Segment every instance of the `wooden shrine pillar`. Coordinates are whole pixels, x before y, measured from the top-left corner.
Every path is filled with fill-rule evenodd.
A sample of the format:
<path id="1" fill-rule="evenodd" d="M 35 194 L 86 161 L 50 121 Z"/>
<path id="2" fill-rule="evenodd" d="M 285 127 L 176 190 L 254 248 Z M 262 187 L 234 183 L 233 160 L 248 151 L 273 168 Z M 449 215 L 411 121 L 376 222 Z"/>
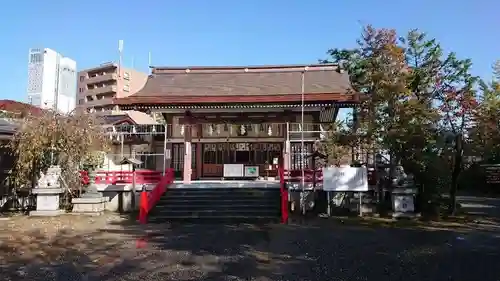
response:
<path id="1" fill-rule="evenodd" d="M 185 116 L 189 118 L 185 118 L 183 123 L 185 127 L 184 134 L 184 160 L 183 179 L 183 183 L 188 185 L 191 181 L 192 175 L 192 162 L 191 164 L 192 158 L 192 129 L 193 119 L 188 116 Z"/>
<path id="2" fill-rule="evenodd" d="M 196 163 L 195 167 L 196 171 L 196 173 L 197 174 L 193 175 L 197 180 L 201 179 L 202 175 L 203 166 L 202 157 L 202 151 L 203 153 L 202 145 L 203 145 L 199 140 L 196 144 L 196 157 L 195 155 Z M 196 125 L 197 131 L 197 139 L 201 138 L 203 130 L 203 126 L 202 124 L 198 124 Z"/>

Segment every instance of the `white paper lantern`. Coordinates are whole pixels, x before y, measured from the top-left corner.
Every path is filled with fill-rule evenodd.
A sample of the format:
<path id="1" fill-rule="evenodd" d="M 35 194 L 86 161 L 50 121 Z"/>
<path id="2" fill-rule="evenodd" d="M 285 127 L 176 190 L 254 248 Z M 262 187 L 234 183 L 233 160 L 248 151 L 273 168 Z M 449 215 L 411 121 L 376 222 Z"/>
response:
<path id="1" fill-rule="evenodd" d="M 322 140 L 326 139 L 327 135 L 326 137 L 326 131 L 325 131 L 323 126 L 321 123 L 320 128 L 320 139 Z"/>
<path id="2" fill-rule="evenodd" d="M 208 128 L 208 132 L 210 136 L 212 136 L 214 131 L 213 125 L 211 123 Z"/>

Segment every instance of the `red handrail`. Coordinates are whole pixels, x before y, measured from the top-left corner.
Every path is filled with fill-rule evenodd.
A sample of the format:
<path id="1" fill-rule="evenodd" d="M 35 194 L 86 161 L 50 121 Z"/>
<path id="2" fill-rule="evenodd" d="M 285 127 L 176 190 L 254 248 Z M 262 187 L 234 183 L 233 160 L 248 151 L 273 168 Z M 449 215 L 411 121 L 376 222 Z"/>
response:
<path id="1" fill-rule="evenodd" d="M 151 192 L 147 192 L 144 188 L 142 192 L 141 191 L 141 196 L 139 214 L 139 223 L 143 224 L 147 223 L 147 217 L 149 213 L 155 205 L 160 199 L 162 195 L 166 192 L 168 185 L 172 183 L 174 178 L 174 174 L 173 169 L 166 169 L 165 174 Z"/>
<path id="2" fill-rule="evenodd" d="M 94 180 L 96 184 L 114 184 L 133 183 L 134 172 L 130 171 L 96 171 L 95 174 L 95 178 Z M 158 183 L 161 179 L 163 173 L 159 171 L 143 170 L 136 170 L 135 173 L 135 178 L 136 184 Z M 83 185 L 89 184 L 90 180 L 89 176 L 87 171 L 80 171 L 81 180 Z"/>
<path id="3" fill-rule="evenodd" d="M 289 214 L 288 213 L 288 192 L 285 179 L 285 171 L 283 167 L 280 167 L 279 170 L 280 185 L 281 201 L 281 222 L 283 223 L 287 223 L 288 221 Z"/>

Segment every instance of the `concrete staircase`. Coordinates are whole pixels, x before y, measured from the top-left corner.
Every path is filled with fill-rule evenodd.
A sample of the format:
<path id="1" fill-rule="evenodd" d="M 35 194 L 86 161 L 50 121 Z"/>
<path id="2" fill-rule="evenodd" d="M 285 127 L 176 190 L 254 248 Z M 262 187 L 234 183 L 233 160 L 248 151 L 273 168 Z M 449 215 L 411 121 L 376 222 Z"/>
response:
<path id="1" fill-rule="evenodd" d="M 280 190 L 277 188 L 171 188 L 164 195 L 149 214 L 148 222 L 183 221 L 204 221 L 208 222 L 220 220 L 222 221 L 231 220 L 246 222 L 247 221 L 279 221 L 280 215 Z"/>

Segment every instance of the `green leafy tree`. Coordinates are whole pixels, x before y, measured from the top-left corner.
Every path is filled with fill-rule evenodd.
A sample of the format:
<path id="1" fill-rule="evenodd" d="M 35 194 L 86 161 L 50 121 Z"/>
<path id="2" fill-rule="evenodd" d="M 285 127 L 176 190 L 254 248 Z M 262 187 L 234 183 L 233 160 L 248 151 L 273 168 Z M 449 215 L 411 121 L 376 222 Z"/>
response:
<path id="1" fill-rule="evenodd" d="M 330 125 L 330 127 L 325 130 L 324 141 L 319 144 L 317 148 L 319 152 L 327 156 L 326 163 L 323 164 L 337 166 L 349 164 L 352 154 L 352 149 L 353 145 L 351 142 L 353 139 L 350 134 L 350 128 L 344 122 L 338 121 Z"/>
<path id="2" fill-rule="evenodd" d="M 469 134 L 471 140 L 472 150 L 485 161 L 500 161 L 500 123 L 499 119 L 500 113 L 500 60 L 494 64 L 493 71 L 494 76 L 491 82 L 480 81 L 480 92 L 479 103 L 475 112 L 473 125 L 470 129 Z"/>
<path id="3" fill-rule="evenodd" d="M 458 188 L 459 178 L 464 166 L 463 158 L 465 139 L 467 135 L 467 131 L 471 128 L 478 103 L 476 99 L 476 95 L 475 86 L 477 85 L 478 77 L 472 75 L 470 71 L 472 64 L 471 60 L 467 59 L 458 59 L 455 53 L 450 53 L 443 61 L 438 77 L 438 94 L 436 99 L 439 105 L 439 109 L 441 116 L 441 123 L 442 131 L 453 151 L 451 159 L 453 164 L 451 170 L 451 181 L 449 190 L 450 196 L 450 203 L 449 208 L 450 214 L 454 214 L 456 210 L 456 195 Z"/>
<path id="4" fill-rule="evenodd" d="M 328 52 L 331 57 L 330 61 L 342 64 L 348 70 L 355 90 L 364 95 L 363 102 L 355 112 L 356 128 L 356 133 L 364 136 L 363 140 L 367 142 L 369 147 L 376 148 L 389 152 L 391 162 L 390 169 L 390 177 L 394 174 L 395 166 L 399 161 L 397 152 L 402 150 L 402 145 L 404 138 L 399 128 L 402 121 L 408 119 L 404 109 L 412 98 L 407 88 L 408 72 L 404 50 L 398 43 L 398 38 L 396 32 L 390 29 L 376 29 L 368 25 L 364 30 L 361 37 L 358 41 L 358 48 L 354 50 L 332 50 Z"/>
<path id="5" fill-rule="evenodd" d="M 443 159 L 438 153 L 442 146 L 438 136 L 439 127 L 435 124 L 439 123 L 440 117 L 434 103 L 438 93 L 438 74 L 442 65 L 441 59 L 443 54 L 442 48 L 435 39 L 429 39 L 426 34 L 416 30 L 410 30 L 400 41 L 405 50 L 406 62 L 408 69 L 408 75 L 407 86 L 412 98 L 403 104 L 403 110 L 406 116 L 400 127 L 401 133 L 405 136 L 405 140 L 399 153 L 405 170 L 414 174 L 419 187 L 419 192 L 422 205 L 442 190 L 443 186 L 447 186 L 446 181 L 449 170 L 446 165 L 442 165 Z"/>

